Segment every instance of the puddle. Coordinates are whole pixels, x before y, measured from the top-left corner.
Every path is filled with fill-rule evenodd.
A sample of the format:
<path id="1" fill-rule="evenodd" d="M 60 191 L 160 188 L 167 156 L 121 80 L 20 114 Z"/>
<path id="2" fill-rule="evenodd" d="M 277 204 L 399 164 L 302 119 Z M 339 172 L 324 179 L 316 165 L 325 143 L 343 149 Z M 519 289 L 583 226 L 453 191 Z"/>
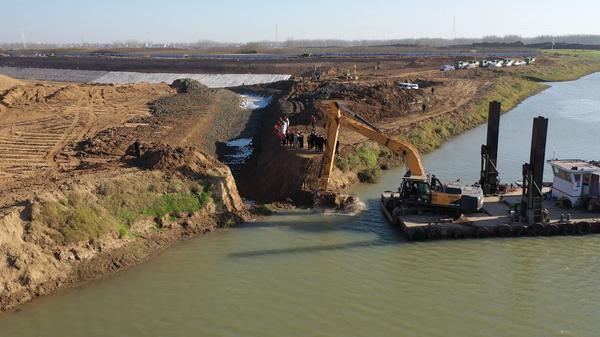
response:
<path id="1" fill-rule="evenodd" d="M 251 155 L 253 151 L 252 144 L 252 138 L 240 138 L 238 139 L 232 140 L 226 143 L 228 149 L 227 153 L 223 156 L 223 160 L 226 165 L 239 165 L 245 163 L 246 159 Z"/>
<path id="2" fill-rule="evenodd" d="M 242 100 L 241 107 L 245 109 L 252 110 L 261 109 L 266 107 L 270 104 L 272 100 L 272 96 L 263 96 L 255 95 L 241 94 Z"/>

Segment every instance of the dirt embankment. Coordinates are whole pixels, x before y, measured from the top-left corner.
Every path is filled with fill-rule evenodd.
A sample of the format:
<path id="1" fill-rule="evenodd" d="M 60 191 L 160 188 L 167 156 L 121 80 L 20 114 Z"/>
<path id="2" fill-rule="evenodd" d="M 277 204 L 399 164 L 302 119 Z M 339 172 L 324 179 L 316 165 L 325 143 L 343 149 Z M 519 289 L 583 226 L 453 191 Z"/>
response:
<path id="1" fill-rule="evenodd" d="M 93 137 L 85 140 L 75 148 L 75 152 L 83 150 L 86 154 L 90 153 L 104 157 L 109 156 L 120 156 L 124 154 L 127 147 L 137 139 L 146 142 L 158 142 L 174 146 L 193 146 L 213 156 L 217 156 L 217 151 L 220 145 L 245 133 L 253 117 L 253 112 L 240 106 L 240 96 L 232 91 L 221 89 L 211 89 L 199 84 L 196 87 L 158 99 L 150 103 L 151 115 L 130 120 L 129 123 L 104 130 Z M 95 146 L 93 150 L 87 149 L 91 145 Z M 85 159 L 79 154 L 81 161 Z"/>
<path id="2" fill-rule="evenodd" d="M 323 100 L 334 99 L 344 101 L 353 109 L 372 122 L 380 122 L 389 118 L 397 119 L 423 110 L 423 103 L 430 107 L 437 104 L 438 98 L 432 95 L 429 88 L 417 91 L 400 89 L 391 81 L 356 81 L 328 80 L 320 82 L 300 81 L 289 81 L 286 87 L 280 87 L 272 105 L 261 111 L 262 127 L 259 135 L 256 140 L 257 145 L 256 154 L 248 163 L 237 179 L 241 193 L 246 197 L 263 202 L 280 201 L 290 199 L 297 204 L 312 205 L 320 174 L 322 154 L 306 149 L 297 149 L 281 146 L 280 141 L 274 134 L 273 127 L 279 117 L 283 114 L 288 115 L 291 121 L 291 132 L 303 132 L 306 136 L 311 131 L 310 120 L 311 115 L 318 116 L 317 132 L 323 135 L 326 133 L 323 126 L 325 114 L 319 104 Z M 341 190 L 358 180 L 356 172 L 344 172 L 337 168 L 331 183 L 334 190 Z M 348 132 L 343 132 L 340 137 L 341 144 L 351 147 L 365 139 Z M 350 149 L 342 149 L 342 155 Z"/>
<path id="3" fill-rule="evenodd" d="M 157 145 L 144 145 L 145 151 L 141 157 L 127 159 L 129 170 L 119 170 L 115 167 L 111 172 L 84 170 L 80 171 L 81 180 L 64 182 L 57 190 L 38 191 L 31 200 L 1 209 L 0 217 L 0 255 L 5 262 L 0 267 L 0 310 L 6 310 L 36 297 L 52 293 L 72 284 L 98 278 L 136 263 L 154 254 L 175 241 L 238 222 L 244 214 L 244 207 L 239 197 L 235 183 L 228 168 L 214 159 L 192 148 L 174 148 Z"/>
<path id="4" fill-rule="evenodd" d="M 22 82 L 18 80 L 5 76 L 0 74 L 0 92 L 7 90 L 15 86 L 23 84 L 22 83 Z"/>
<path id="5" fill-rule="evenodd" d="M 0 92 L 0 100 L 3 105 L 0 141 L 0 270 L 0 311 L 8 310 L 36 297 L 53 293 L 68 286 L 101 277 L 137 263 L 179 240 L 242 221 L 246 213 L 230 169 L 186 139 L 195 124 L 205 121 L 204 116 L 194 112 L 150 111 L 151 104 L 160 98 L 177 99 L 175 90 L 165 85 L 93 85 L 25 84 Z M 208 105 L 221 95 L 236 98 L 235 94 L 209 91 L 199 95 Z"/>

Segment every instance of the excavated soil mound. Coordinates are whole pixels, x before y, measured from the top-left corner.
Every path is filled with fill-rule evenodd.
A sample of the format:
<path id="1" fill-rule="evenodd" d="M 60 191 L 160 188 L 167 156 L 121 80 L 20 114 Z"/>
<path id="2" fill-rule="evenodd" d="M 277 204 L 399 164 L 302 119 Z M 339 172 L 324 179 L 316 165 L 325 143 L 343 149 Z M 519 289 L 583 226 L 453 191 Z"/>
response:
<path id="1" fill-rule="evenodd" d="M 167 145 L 185 147 L 192 146 L 212 155 L 217 155 L 217 143 L 224 143 L 243 134 L 249 126 L 253 111 L 241 107 L 239 95 L 231 91 L 222 89 L 210 89 L 204 86 L 199 86 L 187 92 L 173 95 L 158 99 L 150 104 L 151 115 L 132 120 L 126 125 L 103 130 L 93 137 L 84 140 L 77 145 L 75 149 L 89 155 L 103 155 L 120 156 L 124 155 L 127 147 L 137 139 L 146 143 L 154 143 L 158 141 Z"/>
<path id="2" fill-rule="evenodd" d="M 167 91 L 166 85 L 137 84 L 125 85 L 77 85 L 71 84 L 67 85 L 39 84 L 31 85 L 20 85 L 14 86 L 0 95 L 0 102 L 4 105 L 10 107 L 10 106 L 27 104 L 44 103 L 62 104 L 72 102 L 76 102 L 79 104 L 93 104 L 121 102 L 130 98 L 143 96 L 154 97 L 162 95 Z"/>
<path id="3" fill-rule="evenodd" d="M 173 82 L 170 86 L 175 89 L 180 93 L 186 93 L 195 90 L 206 90 L 210 89 L 206 86 L 195 80 L 188 78 L 184 78 L 186 79 L 178 79 L 174 81 Z"/>
<path id="4" fill-rule="evenodd" d="M 191 148 L 174 147 L 166 145 L 154 144 L 140 144 L 140 147 L 146 149 L 142 155 L 134 161 L 138 166 L 152 170 L 158 170 L 170 174 L 179 174 L 185 177 L 193 179 L 206 179 L 209 177 L 215 177 L 213 184 L 213 192 L 219 200 L 222 200 L 223 206 L 228 212 L 241 212 L 244 208 L 243 204 L 239 195 L 237 187 L 229 168 L 214 158 L 197 149 Z"/>
<path id="5" fill-rule="evenodd" d="M 386 118 L 397 118 L 423 109 L 423 104 L 430 105 L 435 101 L 435 97 L 429 94 L 428 90 L 411 90 L 401 89 L 392 81 L 385 81 L 370 83 L 356 82 L 323 81 L 325 82 L 297 82 L 293 90 L 294 94 L 287 99 L 291 105 L 290 112 L 297 115 L 291 124 L 308 124 L 311 114 L 323 115 L 316 103 L 322 100 L 337 100 L 345 102 L 355 112 L 371 122 L 376 122 Z"/>
<path id="6" fill-rule="evenodd" d="M 15 86 L 23 84 L 24 83 L 20 81 L 7 76 L 3 75 L 0 74 L 0 92 L 11 88 Z"/>

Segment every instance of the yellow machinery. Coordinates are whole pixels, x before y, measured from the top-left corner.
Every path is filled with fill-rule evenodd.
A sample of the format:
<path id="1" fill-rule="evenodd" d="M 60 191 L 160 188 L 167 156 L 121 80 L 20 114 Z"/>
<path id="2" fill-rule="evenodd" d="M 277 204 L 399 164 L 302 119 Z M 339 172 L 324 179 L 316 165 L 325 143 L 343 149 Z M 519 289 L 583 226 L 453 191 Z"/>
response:
<path id="1" fill-rule="evenodd" d="M 335 156 L 335 147 L 337 143 L 340 126 L 346 127 L 378 143 L 387 147 L 395 153 L 403 158 L 407 167 L 407 171 L 402 181 L 398 196 L 392 201 L 396 206 L 408 211 L 421 209 L 452 211 L 452 213 L 469 213 L 479 211 L 483 204 L 483 192 L 479 186 L 464 186 L 458 183 L 448 184 L 443 184 L 434 176 L 428 177 L 425 171 L 421 157 L 417 149 L 408 142 L 391 138 L 346 107 L 336 102 L 328 102 L 327 135 L 327 147 L 324 155 L 320 179 L 320 191 L 326 191 L 333 168 Z"/>

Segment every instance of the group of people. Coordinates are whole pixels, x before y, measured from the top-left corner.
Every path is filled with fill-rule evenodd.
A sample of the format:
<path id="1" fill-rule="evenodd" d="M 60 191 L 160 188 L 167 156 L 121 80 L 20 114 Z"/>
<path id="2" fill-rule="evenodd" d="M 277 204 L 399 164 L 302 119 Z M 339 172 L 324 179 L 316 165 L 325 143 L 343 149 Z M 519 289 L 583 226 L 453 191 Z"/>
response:
<path id="1" fill-rule="evenodd" d="M 294 132 L 289 130 L 290 122 L 288 117 L 284 115 L 279 118 L 274 127 L 275 135 L 280 139 L 283 146 L 291 147 L 299 149 L 304 149 L 306 140 L 307 149 L 322 152 L 326 149 L 327 138 L 317 133 L 315 125 L 316 121 L 316 117 L 313 115 L 310 120 L 312 126 L 312 130 L 307 137 L 301 132 Z"/>
<path id="2" fill-rule="evenodd" d="M 282 141 L 282 145 L 301 149 L 304 148 L 305 139 L 304 138 L 304 134 L 301 132 L 288 132 Z"/>
<path id="3" fill-rule="evenodd" d="M 315 129 L 313 129 L 308 137 L 308 148 L 309 150 L 313 150 L 313 149 L 319 152 L 323 152 L 326 146 L 326 138 L 318 134 Z"/>
<path id="4" fill-rule="evenodd" d="M 308 150 L 314 150 L 320 152 L 324 151 L 326 144 L 326 138 L 320 135 L 313 129 L 307 138 L 302 132 L 289 132 L 281 139 L 283 147 L 284 146 L 290 147 L 298 149 L 305 149 L 305 141 Z"/>

